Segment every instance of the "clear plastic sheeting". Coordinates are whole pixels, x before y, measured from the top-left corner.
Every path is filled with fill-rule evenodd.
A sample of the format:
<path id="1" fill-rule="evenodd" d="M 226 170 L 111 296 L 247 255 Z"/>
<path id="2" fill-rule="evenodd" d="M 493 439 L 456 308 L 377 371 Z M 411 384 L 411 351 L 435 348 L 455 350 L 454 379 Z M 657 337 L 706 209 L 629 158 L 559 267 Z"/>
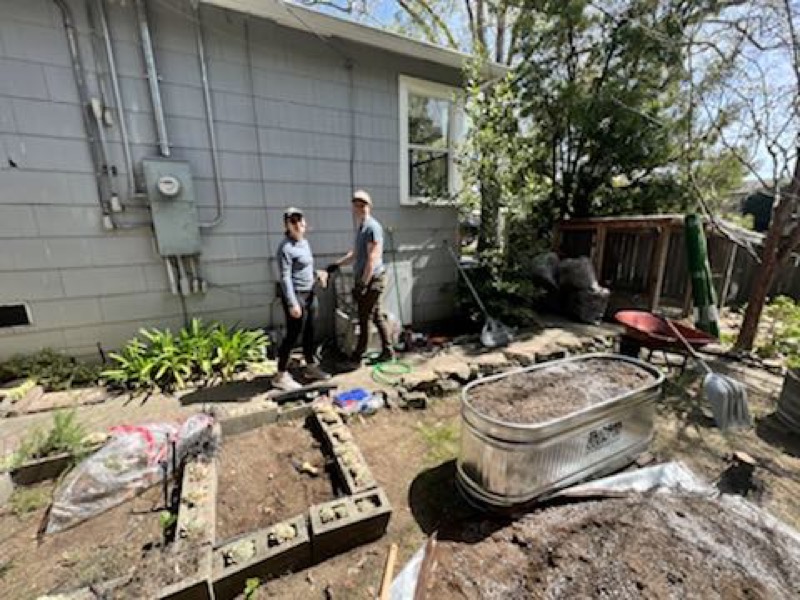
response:
<path id="1" fill-rule="evenodd" d="M 204 414 L 190 416 L 184 423 L 165 422 L 115 427 L 111 429 L 111 438 L 105 446 L 84 460 L 70 473 L 57 490 L 46 528 L 46 534 L 59 532 L 104 512 L 134 497 L 173 473 L 174 466 L 179 466 L 187 456 L 201 452 L 213 444 L 213 417 Z"/>

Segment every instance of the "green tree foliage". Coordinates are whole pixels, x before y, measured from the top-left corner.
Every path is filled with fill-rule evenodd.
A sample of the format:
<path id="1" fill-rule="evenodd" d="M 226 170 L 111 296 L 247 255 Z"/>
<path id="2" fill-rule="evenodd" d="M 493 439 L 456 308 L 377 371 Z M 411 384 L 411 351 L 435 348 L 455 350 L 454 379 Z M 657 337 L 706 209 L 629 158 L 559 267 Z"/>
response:
<path id="1" fill-rule="evenodd" d="M 687 183 L 681 172 L 682 166 L 692 159 L 712 158 L 709 152 L 687 147 L 687 133 L 692 116 L 685 95 L 687 32 L 715 10 L 715 2 L 691 0 L 631 0 L 596 3 L 585 0 L 527 0 L 519 44 L 520 60 L 517 79 L 523 118 L 531 119 L 532 167 L 548 182 L 550 204 L 559 217 L 663 211 L 684 206 L 687 202 Z M 697 139 L 697 146 L 710 141 Z"/>

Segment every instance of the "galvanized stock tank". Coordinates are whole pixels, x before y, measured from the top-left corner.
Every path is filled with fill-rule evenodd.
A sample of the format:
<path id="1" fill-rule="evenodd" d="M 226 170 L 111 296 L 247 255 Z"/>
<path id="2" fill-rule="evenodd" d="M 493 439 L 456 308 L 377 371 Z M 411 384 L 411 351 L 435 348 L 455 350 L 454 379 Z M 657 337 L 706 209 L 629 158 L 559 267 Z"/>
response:
<path id="1" fill-rule="evenodd" d="M 463 389 L 461 411 L 462 419 L 460 452 L 457 462 L 457 484 L 469 501 L 482 507 L 505 509 L 524 504 L 590 477 L 613 471 L 631 462 L 647 448 L 652 438 L 655 403 L 660 394 L 664 379 L 663 374 L 651 365 L 629 357 L 611 354 L 589 354 L 545 363 L 477 380 Z M 575 366 L 587 360 L 622 361 L 633 364 L 651 374 L 655 379 L 643 387 L 553 420 L 532 424 L 506 422 L 481 413 L 470 402 L 470 394 L 473 387 L 514 375 L 571 363 Z"/>

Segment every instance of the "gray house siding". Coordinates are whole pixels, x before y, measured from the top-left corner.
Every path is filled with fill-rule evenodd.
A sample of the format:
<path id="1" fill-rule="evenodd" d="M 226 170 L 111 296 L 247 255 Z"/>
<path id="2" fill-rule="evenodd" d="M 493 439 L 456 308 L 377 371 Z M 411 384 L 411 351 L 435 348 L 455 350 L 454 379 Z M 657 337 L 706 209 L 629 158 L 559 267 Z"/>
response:
<path id="1" fill-rule="evenodd" d="M 397 259 L 414 261 L 414 318 L 418 323 L 446 318 L 452 310 L 455 274 L 441 243 L 456 236 L 456 209 L 401 206 L 399 197 L 398 76 L 403 74 L 455 85 L 461 77 L 457 70 L 335 39 L 326 45 L 317 36 L 204 5 L 202 12 L 226 205 L 224 222 L 202 233 L 201 269 L 210 286 L 207 294 L 186 297 L 189 315 L 255 326 L 277 326 L 282 320 L 274 296 L 273 254 L 282 234 L 281 209 L 290 203 L 307 209 L 311 243 L 321 264 L 348 249 L 353 237 L 348 197 L 352 187 L 365 187 L 373 194 L 378 219 L 394 230 Z M 119 346 L 142 326 L 181 326 L 182 314 L 179 298 L 170 294 L 167 276 L 149 228 L 109 231 L 103 229 L 92 167 L 60 14 L 51 0 L 4 0 L 0 32 L 0 304 L 23 302 L 29 306 L 33 325 L 0 330 L 0 357 L 50 346 L 79 355 L 95 354 L 98 341 L 107 349 Z M 215 190 L 192 17 L 185 2 L 159 0 L 148 5 L 173 157 L 191 163 L 201 221 L 214 218 Z M 155 128 L 136 26 L 133 2 L 107 2 L 135 162 L 157 153 Z M 78 25 L 81 48 L 93 95 L 99 92 L 84 0 L 68 0 Z M 121 192 L 125 190 L 124 164 L 118 126 L 107 130 Z M 120 194 L 127 209 L 119 220 L 130 223 L 147 221 L 145 201 Z M 345 55 L 353 59 L 352 76 L 345 67 Z M 355 141 L 351 174 L 351 134 Z"/>

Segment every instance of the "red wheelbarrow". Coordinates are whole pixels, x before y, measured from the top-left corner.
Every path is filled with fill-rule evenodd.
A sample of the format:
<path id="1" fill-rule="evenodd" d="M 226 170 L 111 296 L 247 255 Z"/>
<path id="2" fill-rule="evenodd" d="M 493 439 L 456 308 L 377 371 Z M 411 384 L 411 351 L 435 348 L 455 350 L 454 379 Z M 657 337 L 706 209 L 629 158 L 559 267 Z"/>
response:
<path id="1" fill-rule="evenodd" d="M 684 362 L 680 365 L 681 371 L 685 366 L 688 356 L 684 346 L 671 331 L 665 318 L 646 311 L 630 310 L 625 310 L 615 313 L 615 320 L 624 325 L 625 331 L 622 338 L 620 351 L 624 354 L 637 356 L 642 348 L 647 350 L 647 360 L 649 361 L 654 351 L 660 350 L 668 366 L 674 366 L 669 363 L 666 352 L 678 354 L 684 357 Z M 675 321 L 669 320 L 692 347 L 696 350 L 719 340 L 710 334 Z"/>

